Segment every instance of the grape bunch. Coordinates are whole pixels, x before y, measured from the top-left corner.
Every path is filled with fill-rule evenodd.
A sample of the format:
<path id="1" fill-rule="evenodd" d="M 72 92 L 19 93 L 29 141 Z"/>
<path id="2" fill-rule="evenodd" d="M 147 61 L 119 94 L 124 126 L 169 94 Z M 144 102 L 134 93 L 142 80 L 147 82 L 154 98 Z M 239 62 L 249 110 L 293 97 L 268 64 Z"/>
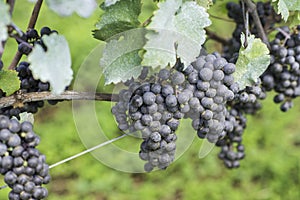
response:
<path id="1" fill-rule="evenodd" d="M 183 118 L 191 118 L 193 127 L 200 138 L 207 138 L 210 142 L 214 143 L 226 136 L 226 126 L 227 102 L 232 101 L 235 97 L 234 93 L 230 88 L 234 83 L 234 79 L 232 75 L 235 70 L 235 65 L 228 62 L 217 53 L 200 56 L 190 65 L 185 70 L 179 62 L 171 69 L 163 69 L 149 78 L 143 71 L 139 80 L 131 80 L 126 83 L 128 88 L 120 91 L 119 96 L 120 100 L 112 109 L 112 113 L 114 114 L 120 130 L 131 132 L 140 131 L 142 135 L 143 141 L 141 145 L 141 150 L 139 154 L 141 159 L 147 161 L 144 167 L 146 171 L 150 171 L 155 167 L 165 169 L 174 159 L 175 151 L 176 147 L 175 142 L 177 138 L 175 132 L 179 125 L 179 120 Z"/>
<path id="2" fill-rule="evenodd" d="M 40 37 L 38 31 L 34 29 L 29 29 L 26 33 L 21 36 L 21 38 L 17 38 L 18 46 L 18 51 L 22 54 L 29 55 L 32 50 L 33 46 L 37 44 L 41 45 L 46 52 L 47 48 L 43 42 L 42 38 L 41 37 L 45 35 L 49 35 L 53 33 L 57 33 L 57 31 L 56 30 L 52 30 L 48 27 L 43 27 L 40 31 Z"/>
<path id="3" fill-rule="evenodd" d="M 36 92 L 49 91 L 50 87 L 49 83 L 45 83 L 39 80 L 35 80 L 32 75 L 31 71 L 29 68 L 29 63 L 27 62 L 20 62 L 16 70 L 18 72 L 18 76 L 21 82 L 20 85 L 20 89 L 23 93 Z M 14 116 L 18 118 L 20 113 L 25 112 L 35 113 L 39 110 L 37 109 L 44 106 L 44 102 L 42 101 L 37 101 L 35 102 L 30 102 L 18 105 L 2 108 L 0 109 L 0 113 L 9 117 Z M 5 94 L 0 92 L 0 97 L 6 96 L 5 95 Z"/>
<path id="4" fill-rule="evenodd" d="M 40 141 L 39 137 L 33 132 L 33 125 L 29 122 L 24 122 L 20 123 L 15 119 L 10 119 L 6 116 L 0 114 L 0 172 L 4 177 L 4 181 L 11 189 L 8 197 L 10 200 L 27 199 L 43 199 L 47 197 L 48 193 L 47 189 L 43 187 L 43 184 L 48 184 L 51 178 L 49 174 L 49 167 L 46 163 L 46 159 L 44 155 L 39 152 L 36 148 Z"/>
<path id="5" fill-rule="evenodd" d="M 226 113 L 225 129 L 226 135 L 222 138 L 221 138 L 217 141 L 216 145 L 221 147 L 221 152 L 219 153 L 219 157 L 222 161 L 223 159 L 224 165 L 228 168 L 236 168 L 240 166 L 240 165 L 239 161 L 245 157 L 244 148 L 242 144 L 242 138 L 246 125 L 247 120 L 243 112 L 240 110 L 233 108 L 229 108 Z"/>
<path id="6" fill-rule="evenodd" d="M 185 81 L 184 76 L 181 72 L 174 70 L 172 72 L 166 69 L 161 69 L 157 75 L 158 80 L 151 82 L 151 80 L 147 80 L 143 83 L 138 81 L 132 81 L 129 83 L 128 90 L 122 90 L 119 95 L 120 100 L 112 109 L 112 111 L 115 116 L 121 130 L 130 132 L 141 131 L 143 140 L 139 154 L 141 159 L 147 161 L 147 162 L 144 166 L 145 171 L 150 172 L 156 167 L 163 169 L 169 166 L 174 159 L 176 146 L 175 142 L 177 138 L 175 132 L 179 125 L 179 120 L 184 116 L 179 110 L 179 106 L 176 94 L 176 87 Z M 142 72 L 142 77 L 145 77 Z"/>
<path id="7" fill-rule="evenodd" d="M 184 90 L 177 96 L 183 113 L 186 106 L 189 107 L 186 117 L 193 119 L 192 125 L 197 132 L 199 138 L 207 138 L 209 142 L 215 143 L 218 139 L 224 135 L 226 107 L 226 102 L 234 99 L 234 93 L 231 91 L 230 86 L 235 83 L 232 74 L 235 70 L 235 65 L 228 62 L 218 54 L 214 53 L 198 57 L 196 61 L 189 65 L 184 72 L 187 78 L 187 82 Z"/>
<path id="8" fill-rule="evenodd" d="M 257 113 L 257 111 L 261 109 L 261 105 L 260 100 L 261 100 L 265 99 L 267 94 L 266 93 L 265 89 L 261 86 L 261 80 L 259 79 L 256 83 L 251 86 L 246 86 L 246 88 L 242 90 L 239 90 L 239 88 L 237 84 L 232 84 L 231 88 L 235 93 L 235 97 L 233 101 L 228 102 L 227 105 L 245 114 L 249 114 L 253 115 Z"/>
<path id="9" fill-rule="evenodd" d="M 288 27 L 282 27 L 276 35 L 274 40 L 270 42 L 271 48 L 271 63 L 265 73 L 261 76 L 263 88 L 268 91 L 274 90 L 277 93 L 273 100 L 276 103 L 280 104 L 281 111 L 285 112 L 289 110 L 293 105 L 292 99 L 300 96 L 300 68 L 299 70 L 300 62 L 300 35 L 299 30 L 296 32 L 291 32 Z"/>

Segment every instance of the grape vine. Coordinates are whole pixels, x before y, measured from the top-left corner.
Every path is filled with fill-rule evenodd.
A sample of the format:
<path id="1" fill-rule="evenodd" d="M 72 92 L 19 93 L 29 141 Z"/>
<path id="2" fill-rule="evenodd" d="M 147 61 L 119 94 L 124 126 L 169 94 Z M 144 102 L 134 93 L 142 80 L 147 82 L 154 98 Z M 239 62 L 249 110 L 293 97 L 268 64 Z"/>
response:
<path id="1" fill-rule="evenodd" d="M 290 15 L 299 12 L 300 8 L 295 7 L 297 1 L 293 0 L 288 4 L 276 2 L 254 2 L 250 0 L 238 0 L 227 3 L 219 2 L 226 10 L 227 15 L 235 25 L 230 39 L 221 37 L 208 27 L 214 22 L 207 9 L 214 9 L 214 5 L 219 3 L 171 0 L 153 2 L 157 9 L 146 22 L 139 22 L 142 11 L 142 4 L 140 0 L 105 1 L 100 7 L 103 13 L 93 32 L 94 38 L 107 42 L 100 60 L 106 84 L 122 82 L 124 88 L 117 94 L 81 92 L 70 90 L 73 75 L 70 50 L 66 38 L 56 31 L 44 25 L 39 31 L 35 28 L 43 0 L 36 1 L 26 30 L 22 30 L 12 21 L 15 0 L 9 0 L 5 3 L 0 1 L 0 166 L 0 173 L 4 176 L 4 181 L 10 189 L 8 199 L 45 199 L 49 194 L 44 185 L 50 182 L 49 169 L 111 143 L 138 131 L 141 136 L 140 147 L 137 151 L 140 159 L 144 161 L 144 171 L 150 172 L 157 168 L 166 170 L 176 158 L 177 129 L 185 119 L 191 119 L 191 126 L 199 139 L 204 139 L 220 148 L 218 156 L 228 169 L 238 168 L 246 155 L 243 141 L 248 115 L 255 115 L 262 110 L 261 102 L 269 96 L 271 92 L 275 93 L 273 100 L 279 106 L 281 111 L 286 112 L 293 107 L 293 100 L 300 95 L 300 20 L 286 21 Z M 33 124 L 28 121 L 21 122 L 23 113 L 37 113 L 39 108 L 43 108 L 46 100 L 51 105 L 67 100 L 95 100 L 116 102 L 111 110 L 116 120 L 118 128 L 125 134 L 66 159 L 50 166 L 46 162 L 46 157 L 37 148 L 41 139 L 33 130 Z M 95 11 L 97 3 L 93 0 L 83 2 L 75 1 L 72 5 L 68 3 L 54 3 L 50 0 L 46 4 L 57 14 L 67 16 L 74 12 L 86 19 Z M 7 41 L 13 39 L 17 45 L 16 53 L 10 64 L 2 58 L 4 50 L 8 48 Z M 221 44 L 221 47 L 208 54 L 205 49 L 209 48 L 205 37 Z M 139 29 L 138 34 L 130 32 Z M 219 20 L 223 18 L 211 15 Z"/>

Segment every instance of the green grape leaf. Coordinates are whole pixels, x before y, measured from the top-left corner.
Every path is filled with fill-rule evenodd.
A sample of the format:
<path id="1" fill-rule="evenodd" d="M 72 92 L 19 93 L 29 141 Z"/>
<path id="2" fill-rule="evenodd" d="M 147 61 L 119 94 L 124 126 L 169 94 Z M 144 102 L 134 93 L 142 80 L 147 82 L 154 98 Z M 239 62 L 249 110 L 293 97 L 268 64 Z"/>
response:
<path id="1" fill-rule="evenodd" d="M 3 41 L 7 40 L 8 36 L 7 29 L 7 24 L 8 26 L 11 22 L 11 18 L 9 12 L 9 6 L 2 1 L 0 1 L 0 52 L 4 51 L 3 50 L 2 41 Z"/>
<path id="2" fill-rule="evenodd" d="M 253 85 L 257 81 L 259 77 L 268 67 L 270 63 L 270 58 L 269 51 L 267 47 L 260 39 L 256 38 L 255 37 L 254 35 L 250 35 L 247 39 L 247 43 L 248 43 L 247 47 L 244 47 L 245 40 L 246 40 L 245 36 L 242 32 L 241 39 L 241 43 L 242 45 L 239 52 L 239 56 L 236 65 L 236 71 L 234 74 L 235 81 L 239 84 L 241 90 L 243 89 L 247 86 Z"/>
<path id="3" fill-rule="evenodd" d="M 10 70 L 0 70 L 0 89 L 4 92 L 5 92 L 7 96 L 11 95 L 12 94 L 18 90 L 20 89 L 20 81 L 18 77 L 18 73 L 16 71 Z"/>
<path id="4" fill-rule="evenodd" d="M 97 7 L 97 2 L 94 0 L 46 0 L 46 2 L 50 9 L 62 16 L 68 16 L 72 15 L 73 12 L 76 12 L 80 17 L 87 18 L 92 15 L 92 14 Z"/>
<path id="5" fill-rule="evenodd" d="M 296 11 L 291 13 L 289 18 L 288 19 L 287 24 L 289 24 L 289 27 L 293 27 L 299 25 L 300 23 L 300 11 Z"/>
<path id="6" fill-rule="evenodd" d="M 30 68 L 35 79 L 39 79 L 44 82 L 49 82 L 52 90 L 52 94 L 61 94 L 65 89 L 72 81 L 73 72 L 71 68 L 71 57 L 69 47 L 67 42 L 64 36 L 58 35 L 54 33 L 50 35 L 43 35 L 42 39 L 47 48 L 46 52 L 41 45 L 35 45 L 32 51 L 28 57 L 29 62 L 31 63 L 29 67 Z"/>
<path id="7" fill-rule="evenodd" d="M 121 0 L 105 0 L 104 4 L 106 8 L 107 7 L 108 7 L 115 4 L 117 2 Z"/>
<path id="8" fill-rule="evenodd" d="M 300 11 L 300 1 L 298 0 L 272 0 L 274 6 L 278 14 L 281 14 L 283 19 L 284 19 L 286 22 L 289 16 L 289 11 Z"/>
<path id="9" fill-rule="evenodd" d="M 20 118 L 20 120 L 19 120 L 15 117 L 13 115 L 13 119 L 14 118 L 20 122 L 21 123 L 26 121 L 28 122 L 32 122 L 30 123 L 34 124 L 34 115 L 31 113 L 23 112 L 19 114 Z"/>
<path id="10" fill-rule="evenodd" d="M 101 5 L 101 9 L 105 11 L 104 12 L 100 20 L 96 25 L 97 29 L 92 32 L 94 32 L 94 36 L 96 39 L 103 40 L 103 41 L 108 39 L 117 34 L 130 29 L 137 28 L 140 24 L 138 17 L 141 11 L 141 0 L 120 0 L 122 1 L 118 1 L 114 4 L 106 8 L 104 4 Z"/>
<path id="11" fill-rule="evenodd" d="M 142 64 L 146 66 L 151 66 L 154 68 L 159 67 L 163 68 L 169 65 L 173 66 L 176 61 L 176 54 L 180 57 L 182 62 L 187 66 L 200 54 L 201 46 L 205 41 L 206 36 L 204 28 L 210 25 L 211 23 L 209 16 L 205 9 L 194 2 L 189 1 L 184 3 L 180 0 L 168 0 L 158 4 L 159 10 L 155 13 L 151 23 L 149 24 L 148 28 L 153 31 L 147 33 L 146 37 L 148 40 L 144 48 L 146 51 L 143 58 Z"/>
<path id="12" fill-rule="evenodd" d="M 141 72 L 142 68 L 141 63 L 141 58 L 139 54 L 145 43 L 145 29 L 137 29 L 139 30 L 133 29 L 135 30 L 130 30 L 123 33 L 122 32 L 122 36 L 117 39 L 113 39 L 108 42 L 104 50 L 103 55 L 100 61 L 100 66 L 104 68 L 103 72 L 105 76 L 105 84 L 124 82 L 129 79 L 133 77 L 135 78 L 139 76 Z"/>
<path id="13" fill-rule="evenodd" d="M 209 7 L 213 5 L 213 0 L 196 0 L 197 4 L 207 9 L 211 8 Z"/>

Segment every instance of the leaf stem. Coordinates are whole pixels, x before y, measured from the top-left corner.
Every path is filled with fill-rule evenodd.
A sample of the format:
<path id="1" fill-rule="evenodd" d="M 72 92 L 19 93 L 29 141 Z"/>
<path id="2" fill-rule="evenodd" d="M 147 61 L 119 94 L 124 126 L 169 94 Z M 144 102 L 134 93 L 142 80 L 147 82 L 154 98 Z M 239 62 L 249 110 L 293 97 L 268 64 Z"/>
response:
<path id="1" fill-rule="evenodd" d="M 43 0 L 38 0 L 35 5 L 30 19 L 29 23 L 27 27 L 27 29 L 34 29 L 35 26 L 38 18 L 41 7 L 42 6 Z"/>
<path id="2" fill-rule="evenodd" d="M 220 17 L 210 14 L 209 16 L 212 18 L 214 18 L 220 20 L 229 22 L 234 23 L 235 23 L 234 20 L 224 18 Z"/>
<path id="3" fill-rule="evenodd" d="M 9 12 L 11 16 L 12 16 L 14 8 L 15 2 L 15 0 L 7 0 L 6 3 L 9 4 L 10 7 Z"/>
<path id="4" fill-rule="evenodd" d="M 256 4 L 251 1 L 253 0 L 243 0 L 243 2 L 245 2 L 253 19 L 255 25 L 257 29 L 258 33 L 259 36 L 266 45 L 267 45 L 269 49 L 270 47 L 267 36 L 262 25 L 259 17 L 257 11 Z"/>
<path id="5" fill-rule="evenodd" d="M 74 100 L 89 100 L 104 101 L 108 101 L 117 102 L 119 98 L 117 94 L 98 93 L 86 92 L 68 91 L 66 91 L 61 94 L 57 95 L 55 95 L 50 92 L 43 92 L 21 93 L 17 93 L 13 95 L 6 97 L 4 97 L 0 98 L 0 108 L 8 107 L 13 105 L 17 103 L 22 103 L 38 101 L 47 100 L 69 100 L 67 101 Z"/>

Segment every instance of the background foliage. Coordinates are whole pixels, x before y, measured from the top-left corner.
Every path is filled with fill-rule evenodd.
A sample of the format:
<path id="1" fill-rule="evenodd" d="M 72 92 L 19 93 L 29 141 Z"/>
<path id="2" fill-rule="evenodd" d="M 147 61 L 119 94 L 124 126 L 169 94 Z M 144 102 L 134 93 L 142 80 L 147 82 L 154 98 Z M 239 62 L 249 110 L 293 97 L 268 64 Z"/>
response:
<path id="1" fill-rule="evenodd" d="M 105 166 L 89 155 L 79 158 L 51 170 L 52 182 L 48 185 L 49 193 L 49 200 L 62 199 L 66 200 L 117 199 L 127 200 L 143 199 L 147 200 L 158 199 L 170 200 L 179 199 L 233 199 L 268 199 L 272 200 L 289 199 L 300 199 L 300 131 L 298 127 L 300 120 L 300 101 L 295 99 L 295 107 L 287 113 L 282 113 L 269 99 L 262 103 L 264 107 L 259 114 L 249 119 L 248 128 L 245 132 L 246 157 L 241 163 L 241 167 L 234 170 L 227 170 L 217 158 L 217 151 L 213 151 L 203 159 L 198 159 L 198 153 L 201 141 L 195 140 L 187 152 L 175 162 L 165 171 L 157 171 L 147 174 L 130 174 L 116 171 Z M 77 135 L 70 102 L 63 102 L 54 107 L 42 109 L 35 118 L 35 131 L 41 135 L 42 143 L 39 148 L 47 157 L 48 163 L 51 164 L 85 149 Z M 65 35 L 69 43 L 72 55 L 74 73 L 88 54 L 100 42 L 92 38 L 94 23 L 99 18 L 100 8 L 88 21 L 75 15 L 65 18 L 61 18 L 44 6 L 37 24 L 37 30 L 46 25 Z M 97 109 L 101 110 L 101 116 L 99 116 L 99 123 L 104 120 L 108 123 L 103 127 L 115 137 L 118 133 L 116 126 L 110 111 L 110 103 L 104 102 L 97 102 Z M 24 30 L 30 15 L 32 4 L 17 0 L 13 21 Z M 224 37 L 229 37 L 233 24 L 213 18 L 216 30 L 222 28 L 221 32 Z M 16 47 L 14 42 L 8 42 L 3 61 L 7 63 L 14 54 Z M 140 150 L 137 142 L 133 139 L 119 142 L 119 145 L 135 144 L 136 151 Z M 154 9 L 149 0 L 144 2 L 143 10 Z M 1 190 L 0 199 L 6 199 L 8 190 Z M 209 49 L 219 48 L 213 42 L 208 41 Z M 105 88 L 99 87 L 99 91 L 104 91 L 112 89 L 107 85 Z M 215 14 L 224 7 L 216 7 Z M 141 19 L 147 19 L 146 13 Z M 223 30 L 226 26 L 229 30 Z"/>

